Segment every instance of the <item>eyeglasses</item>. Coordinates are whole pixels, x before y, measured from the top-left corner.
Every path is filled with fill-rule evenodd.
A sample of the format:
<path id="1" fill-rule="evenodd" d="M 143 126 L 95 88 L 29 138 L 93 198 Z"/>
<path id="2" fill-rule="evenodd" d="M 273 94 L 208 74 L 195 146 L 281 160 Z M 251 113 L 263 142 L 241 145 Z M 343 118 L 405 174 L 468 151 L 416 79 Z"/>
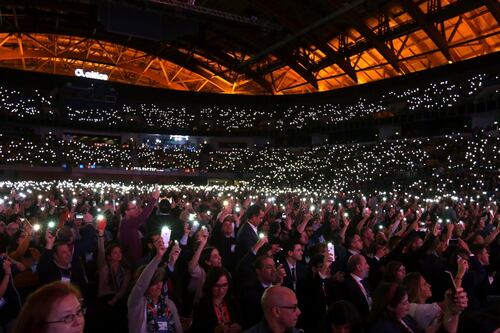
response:
<path id="1" fill-rule="evenodd" d="M 80 308 L 75 314 L 69 314 L 65 316 L 61 319 L 56 321 L 49 321 L 45 323 L 49 324 L 53 324 L 60 323 L 68 324 L 72 323 L 78 316 L 78 318 L 83 317 L 84 313 L 85 315 L 85 310 L 84 308 Z"/>
<path id="2" fill-rule="evenodd" d="M 298 310 L 298 304 L 294 304 L 296 305 L 284 306 L 277 305 L 275 306 L 279 308 L 288 309 L 294 311 L 294 312 Z"/>
<path id="3" fill-rule="evenodd" d="M 225 288 L 227 288 L 229 285 L 229 283 L 225 283 L 221 284 L 216 284 L 212 287 L 220 289 Z"/>

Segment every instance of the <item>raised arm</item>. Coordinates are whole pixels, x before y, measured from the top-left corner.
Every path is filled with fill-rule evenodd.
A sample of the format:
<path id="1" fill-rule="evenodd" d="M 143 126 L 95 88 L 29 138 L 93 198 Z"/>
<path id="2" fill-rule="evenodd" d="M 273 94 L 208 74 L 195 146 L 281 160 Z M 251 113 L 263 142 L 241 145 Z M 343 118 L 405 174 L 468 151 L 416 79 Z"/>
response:
<path id="1" fill-rule="evenodd" d="M 199 265 L 199 261 L 201 254 L 207 243 L 208 239 L 208 230 L 207 232 L 205 228 L 205 231 L 200 231 L 199 243 L 197 248 L 193 256 L 189 262 L 188 265 L 188 270 L 191 274 Z"/>
<path id="2" fill-rule="evenodd" d="M 136 306 L 142 302 L 142 298 L 147 290 L 154 274 L 163 256 L 166 251 L 166 248 L 163 243 L 163 241 L 161 238 L 156 241 L 154 245 L 156 249 L 157 254 L 145 268 L 139 277 L 131 291 L 128 301 L 129 308 Z"/>

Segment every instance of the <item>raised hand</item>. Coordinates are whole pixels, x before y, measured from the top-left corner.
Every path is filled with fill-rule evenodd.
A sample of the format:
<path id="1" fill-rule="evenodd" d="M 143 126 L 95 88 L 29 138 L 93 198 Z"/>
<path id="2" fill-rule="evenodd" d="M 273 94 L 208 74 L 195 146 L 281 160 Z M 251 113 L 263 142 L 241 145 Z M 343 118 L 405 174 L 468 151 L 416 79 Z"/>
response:
<path id="1" fill-rule="evenodd" d="M 5 275 L 10 275 L 11 273 L 11 263 L 5 255 L 4 253 L 4 259 L 2 267 Z"/>
<path id="2" fill-rule="evenodd" d="M 97 223 L 97 228 L 99 236 L 103 236 L 106 228 L 107 222 L 106 218 L 104 216 L 103 218 L 98 220 Z"/>
<path id="3" fill-rule="evenodd" d="M 167 249 L 164 243 L 163 244 L 163 239 L 160 237 L 154 242 L 154 246 L 156 250 L 156 258 L 159 260 L 161 260 Z"/>
<path id="4" fill-rule="evenodd" d="M 181 249 L 178 243 L 174 241 L 174 245 L 173 245 L 169 255 L 169 264 L 171 265 L 175 265 L 176 262 L 179 257 L 181 250 Z"/>
<path id="5" fill-rule="evenodd" d="M 55 242 L 55 237 L 48 228 L 45 234 L 46 245 L 46 249 L 52 249 Z"/>

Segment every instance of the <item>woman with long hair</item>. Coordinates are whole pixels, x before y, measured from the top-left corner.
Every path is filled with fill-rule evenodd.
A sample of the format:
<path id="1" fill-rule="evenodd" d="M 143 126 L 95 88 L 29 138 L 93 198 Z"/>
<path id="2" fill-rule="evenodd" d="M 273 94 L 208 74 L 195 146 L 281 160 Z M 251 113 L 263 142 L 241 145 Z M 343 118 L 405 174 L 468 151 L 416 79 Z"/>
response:
<path id="1" fill-rule="evenodd" d="M 406 274 L 406 270 L 405 267 L 402 262 L 395 260 L 388 262 L 385 267 L 383 277 L 383 282 L 396 283 L 401 284 Z"/>
<path id="2" fill-rule="evenodd" d="M 434 322 L 439 323 L 446 332 L 453 333 L 457 331 L 460 313 L 467 305 L 467 297 L 461 288 L 457 288 L 457 291 L 451 296 L 451 292 L 447 292 L 444 302 L 427 304 L 426 302 L 432 295 L 431 287 L 420 273 L 416 272 L 412 272 L 407 275 L 403 282 L 403 287 L 407 290 L 410 304 L 409 312 L 411 316 L 416 322 L 419 327 L 424 328 L 429 326 Z"/>
<path id="3" fill-rule="evenodd" d="M 211 333 L 217 333 L 221 332 L 228 333 L 237 333 L 241 331 L 241 326 L 239 323 L 238 310 L 231 293 L 231 277 L 229 272 L 225 269 L 221 267 L 214 267 L 209 270 L 203 288 L 203 296 L 200 301 L 195 307 L 193 317 L 193 324 L 190 331 L 192 333 L 200 333 L 204 332 Z"/>
<path id="4" fill-rule="evenodd" d="M 111 306 L 124 301 L 124 298 L 128 289 L 131 277 L 131 272 L 127 265 L 124 261 L 121 248 L 117 243 L 109 244 L 106 248 L 104 242 L 104 233 L 106 222 L 104 221 L 99 221 L 98 236 L 98 255 L 97 259 L 99 276 L 98 295 L 99 299 L 106 299 L 106 303 Z"/>
<path id="5" fill-rule="evenodd" d="M 409 307 L 410 305 L 407 292 L 397 283 L 381 283 L 377 289 L 373 301 L 373 306 L 369 318 L 372 333 L 415 333 L 420 332 L 413 318 L 409 316 Z"/>

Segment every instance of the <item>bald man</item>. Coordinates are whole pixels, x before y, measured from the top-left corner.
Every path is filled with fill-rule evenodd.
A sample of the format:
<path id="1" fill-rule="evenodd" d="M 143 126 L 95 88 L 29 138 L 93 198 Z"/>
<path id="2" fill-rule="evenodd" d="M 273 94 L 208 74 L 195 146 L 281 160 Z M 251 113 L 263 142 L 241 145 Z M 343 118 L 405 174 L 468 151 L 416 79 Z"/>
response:
<path id="1" fill-rule="evenodd" d="M 300 332 L 295 326 L 301 311 L 300 311 L 295 293 L 291 289 L 280 286 L 272 286 L 265 291 L 261 299 L 261 304 L 264 315 L 264 320 L 244 332 L 245 333 L 296 333 Z"/>

